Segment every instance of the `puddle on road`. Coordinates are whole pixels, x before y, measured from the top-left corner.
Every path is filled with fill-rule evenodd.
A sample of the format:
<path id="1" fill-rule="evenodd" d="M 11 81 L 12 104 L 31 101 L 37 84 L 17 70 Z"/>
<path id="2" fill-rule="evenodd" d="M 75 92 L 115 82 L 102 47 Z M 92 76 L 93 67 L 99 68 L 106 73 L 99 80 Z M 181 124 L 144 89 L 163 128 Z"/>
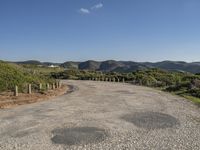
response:
<path id="1" fill-rule="evenodd" d="M 69 146 L 82 144 L 83 145 L 93 143 L 97 143 L 103 141 L 108 136 L 105 130 L 103 129 L 92 127 L 77 127 L 75 128 L 70 128 L 56 129 L 52 131 L 53 135 L 52 139 L 51 139 L 53 143 L 58 144 L 62 144 L 69 145 Z"/>
<path id="2" fill-rule="evenodd" d="M 158 129 L 173 128 L 175 126 L 180 126 L 180 124 L 179 120 L 174 117 L 170 115 L 157 112 L 136 112 L 138 113 L 130 114 L 126 115 L 121 118 L 123 119 L 134 124 L 136 126 L 141 128 L 150 129 Z"/>

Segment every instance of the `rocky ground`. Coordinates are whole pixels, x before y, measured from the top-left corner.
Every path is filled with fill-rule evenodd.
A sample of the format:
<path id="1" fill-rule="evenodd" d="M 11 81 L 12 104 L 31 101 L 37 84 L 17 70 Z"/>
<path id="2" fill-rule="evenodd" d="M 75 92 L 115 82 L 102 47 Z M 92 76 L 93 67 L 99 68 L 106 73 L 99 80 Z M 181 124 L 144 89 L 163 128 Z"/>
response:
<path id="1" fill-rule="evenodd" d="M 73 149 L 92 149 L 96 150 L 101 149 L 105 150 L 108 149 L 114 150 L 129 149 L 131 150 L 136 149 L 180 149 L 182 150 L 187 149 L 200 150 L 200 112 L 198 107 L 185 99 L 152 89 L 123 83 L 115 83 L 87 81 L 62 81 L 69 85 L 73 85 L 73 92 L 53 99 L 49 101 L 44 101 L 32 104 L 19 106 L 14 108 L 0 110 L 0 149 L 5 150 L 17 149 L 20 150 L 46 150 Z"/>

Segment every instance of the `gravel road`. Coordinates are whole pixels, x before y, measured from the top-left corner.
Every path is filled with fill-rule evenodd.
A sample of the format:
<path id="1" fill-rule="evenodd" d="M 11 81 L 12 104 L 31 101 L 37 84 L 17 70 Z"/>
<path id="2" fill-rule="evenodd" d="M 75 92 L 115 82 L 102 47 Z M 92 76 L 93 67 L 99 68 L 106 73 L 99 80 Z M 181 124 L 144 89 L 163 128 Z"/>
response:
<path id="1" fill-rule="evenodd" d="M 13 108 L 0 110 L 0 150 L 7 150 L 15 149 L 22 150 L 50 150 L 81 149 L 108 150 L 143 149 L 155 149 L 159 150 L 163 149 L 200 150 L 200 108 L 185 99 L 167 93 L 161 92 L 151 88 L 136 86 L 124 83 L 116 83 L 88 81 L 62 81 L 69 85 L 73 85 L 73 92 L 50 100 L 32 104 L 20 106 Z"/>

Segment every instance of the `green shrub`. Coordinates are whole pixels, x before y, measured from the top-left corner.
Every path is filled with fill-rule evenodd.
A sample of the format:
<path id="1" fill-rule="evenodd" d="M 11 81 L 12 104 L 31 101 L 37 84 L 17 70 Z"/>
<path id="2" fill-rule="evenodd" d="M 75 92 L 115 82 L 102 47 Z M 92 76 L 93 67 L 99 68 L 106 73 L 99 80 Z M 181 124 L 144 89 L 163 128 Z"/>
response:
<path id="1" fill-rule="evenodd" d="M 181 93 L 186 91 L 189 95 L 197 97 L 200 97 L 199 91 L 200 87 L 200 75 L 188 74 L 190 73 L 174 72 L 168 71 L 152 68 L 154 69 L 140 70 L 133 72 L 126 73 L 108 72 L 92 71 L 88 71 L 73 69 L 60 72 L 52 73 L 52 77 L 59 79 L 73 79 L 78 80 L 76 79 L 83 80 L 93 79 L 100 78 L 111 78 L 120 79 L 121 82 L 123 78 L 127 82 L 152 87 L 157 87 L 161 88 L 166 91 L 171 92 L 181 92 Z"/>
<path id="2" fill-rule="evenodd" d="M 187 91 L 188 94 L 192 96 L 200 98 L 200 89 L 199 88 L 197 89 L 191 89 Z"/>
<path id="3" fill-rule="evenodd" d="M 14 64 L 6 63 L 1 61 L 0 64 L 0 92 L 8 90 L 13 90 L 16 84 L 18 87 L 20 92 L 25 92 L 27 89 L 27 84 L 36 84 L 43 83 L 43 84 L 48 82 L 50 83 L 54 81 L 53 79 L 46 75 L 42 74 L 35 74 L 35 75 L 31 73 L 22 67 L 19 66 Z"/>

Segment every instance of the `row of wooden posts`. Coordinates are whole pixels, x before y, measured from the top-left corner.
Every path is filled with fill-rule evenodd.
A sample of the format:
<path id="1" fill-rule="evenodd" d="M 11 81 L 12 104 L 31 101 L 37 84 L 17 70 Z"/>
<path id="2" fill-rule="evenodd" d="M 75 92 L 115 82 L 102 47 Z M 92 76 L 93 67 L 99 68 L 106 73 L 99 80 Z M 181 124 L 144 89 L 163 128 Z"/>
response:
<path id="1" fill-rule="evenodd" d="M 101 81 L 114 82 L 125 82 L 125 80 L 123 77 L 121 80 L 118 78 L 89 78 L 89 80 L 96 81 Z"/>
<path id="2" fill-rule="evenodd" d="M 47 82 L 46 87 L 47 91 L 51 89 L 52 90 L 54 90 L 61 87 L 61 85 L 60 81 L 58 81 L 56 82 L 51 84 L 51 88 L 50 89 L 50 84 L 48 83 Z M 28 84 L 27 86 L 28 92 L 28 94 L 32 94 L 32 84 Z M 18 90 L 18 86 L 16 84 L 14 91 L 14 96 L 18 96 L 19 94 Z M 41 83 L 39 84 L 38 85 L 39 91 L 43 90 L 42 89 L 42 85 L 44 84 Z"/>

